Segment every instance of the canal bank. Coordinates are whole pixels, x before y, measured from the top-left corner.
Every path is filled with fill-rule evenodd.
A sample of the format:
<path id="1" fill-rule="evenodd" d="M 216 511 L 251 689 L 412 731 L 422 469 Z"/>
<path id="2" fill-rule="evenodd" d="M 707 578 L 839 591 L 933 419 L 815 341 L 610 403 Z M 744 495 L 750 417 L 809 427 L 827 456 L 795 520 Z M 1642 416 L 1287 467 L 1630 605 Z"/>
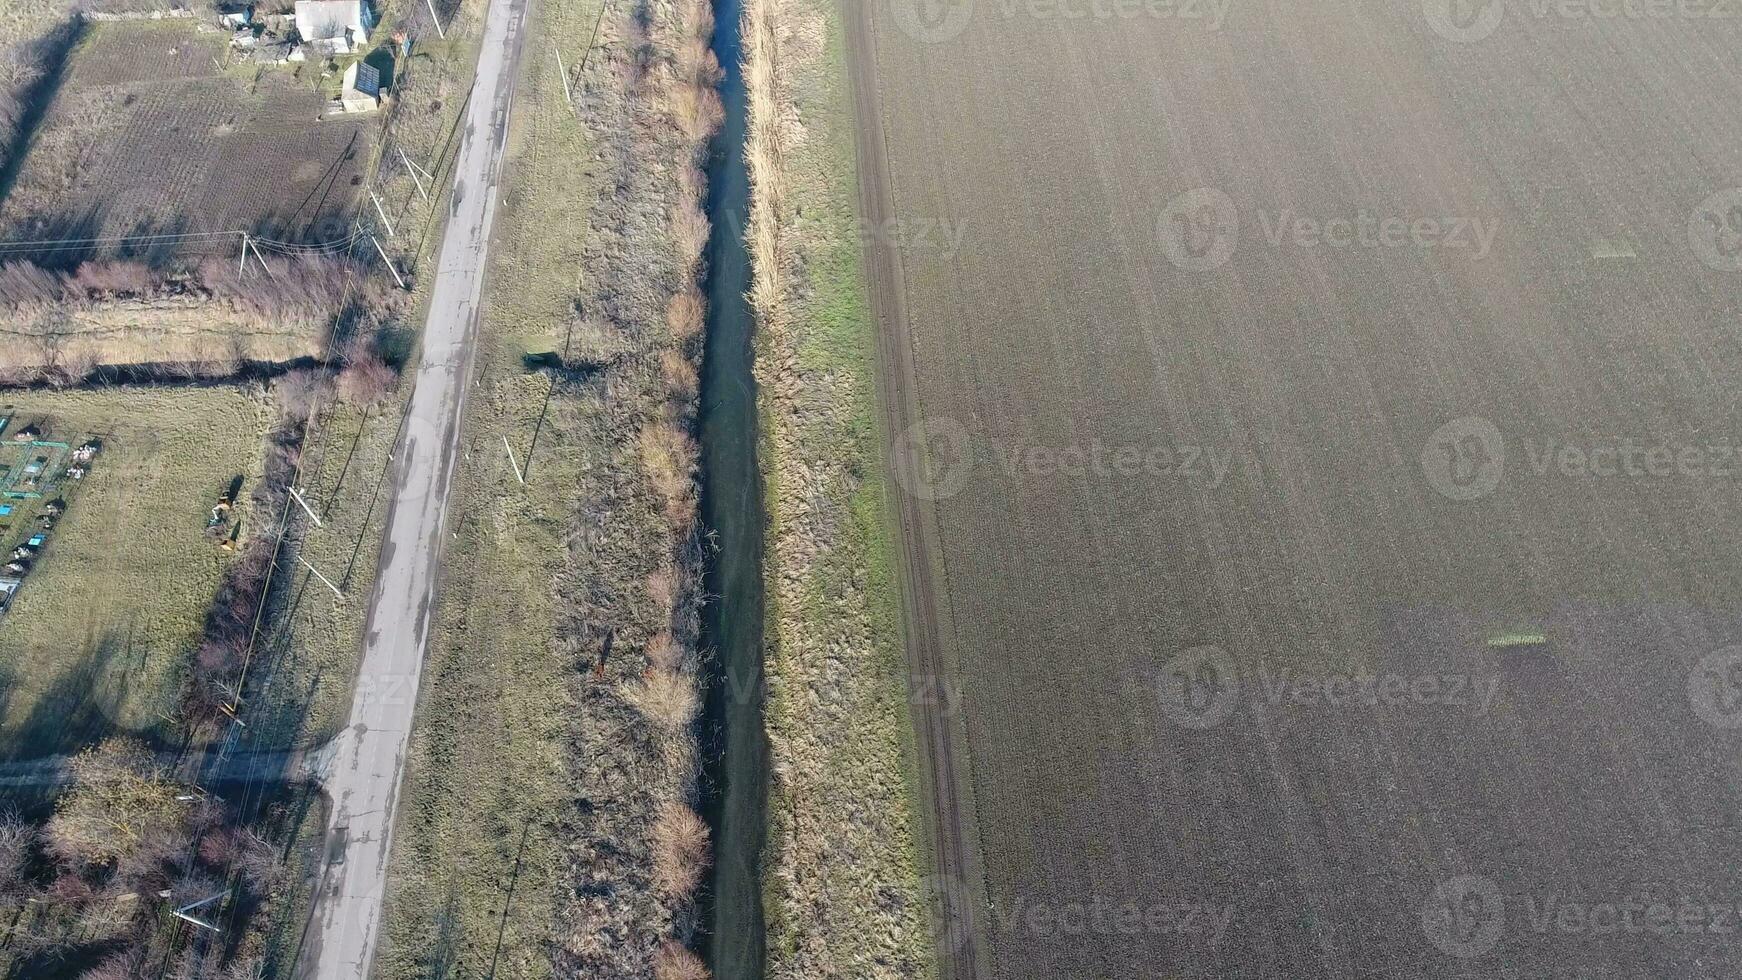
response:
<path id="1" fill-rule="evenodd" d="M 743 0 L 742 43 L 751 114 L 745 151 L 753 185 L 748 239 L 752 257 L 760 463 L 765 474 L 764 623 L 769 790 L 761 875 L 768 980 L 838 977 L 879 980 L 933 975 L 934 935 L 944 932 L 926 898 L 941 891 L 928 873 L 928 830 L 919 818 L 920 766 L 910 715 L 937 685 L 922 676 L 909 692 L 891 502 L 888 496 L 877 386 L 877 337 L 868 301 L 856 165 L 854 103 L 849 81 L 844 12 L 861 8 L 838 0 Z"/>

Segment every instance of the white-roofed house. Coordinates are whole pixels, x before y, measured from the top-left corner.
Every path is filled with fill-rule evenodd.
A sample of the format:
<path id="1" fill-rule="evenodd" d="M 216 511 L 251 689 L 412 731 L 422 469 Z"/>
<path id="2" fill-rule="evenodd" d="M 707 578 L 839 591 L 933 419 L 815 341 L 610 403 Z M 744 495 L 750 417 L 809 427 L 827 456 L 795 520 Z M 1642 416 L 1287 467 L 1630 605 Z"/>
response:
<path id="1" fill-rule="evenodd" d="M 355 53 L 367 45 L 369 32 L 375 24 L 374 16 L 367 0 L 297 0 L 295 7 L 295 19 L 297 30 L 304 44 L 314 50 L 330 55 Z"/>

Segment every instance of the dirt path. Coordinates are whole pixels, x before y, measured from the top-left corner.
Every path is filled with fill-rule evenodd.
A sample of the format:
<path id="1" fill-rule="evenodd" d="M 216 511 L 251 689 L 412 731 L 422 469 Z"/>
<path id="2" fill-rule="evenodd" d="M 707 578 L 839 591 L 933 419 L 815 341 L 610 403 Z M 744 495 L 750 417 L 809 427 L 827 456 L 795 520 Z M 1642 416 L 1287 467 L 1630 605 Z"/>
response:
<path id="1" fill-rule="evenodd" d="M 528 0 L 493 0 L 488 14 L 476 80 L 456 165 L 449 219 L 441 247 L 416 383 L 395 461 L 394 495 L 366 628 L 365 647 L 348 726 L 334 742 L 323 782 L 333 801 L 327 836 L 327 857 L 297 975 L 327 980 L 367 978 L 375 955 L 401 783 L 446 536 L 447 504 L 466 396 L 472 375 L 483 281 Z"/>
<path id="2" fill-rule="evenodd" d="M 920 776 L 934 863 L 925 896 L 939 943 L 940 969 L 945 980 L 973 980 L 990 975 L 983 954 L 979 914 L 985 892 L 974 825 L 965 730 L 940 698 L 914 698 L 913 715 L 920 753 L 929 764 Z M 932 684 L 956 676 L 949 641 L 946 592 L 935 587 L 934 578 L 944 573 L 934 514 L 926 502 L 912 494 L 895 494 L 902 540 L 899 544 L 904 638 L 912 677 Z M 880 4 L 843 0 L 855 116 L 861 217 L 867 226 L 880 227 L 897 216 L 888 166 L 878 87 L 875 18 L 880 14 Z M 879 386 L 887 433 L 892 441 L 921 419 L 907 317 L 900 251 L 882 238 L 866 251 L 866 274 L 879 347 Z"/>

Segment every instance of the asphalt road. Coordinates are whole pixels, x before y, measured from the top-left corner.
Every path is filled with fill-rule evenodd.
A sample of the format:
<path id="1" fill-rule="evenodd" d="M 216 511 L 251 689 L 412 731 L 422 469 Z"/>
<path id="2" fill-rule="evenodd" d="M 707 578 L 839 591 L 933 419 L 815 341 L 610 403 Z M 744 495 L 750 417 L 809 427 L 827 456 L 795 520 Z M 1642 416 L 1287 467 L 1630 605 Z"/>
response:
<path id="1" fill-rule="evenodd" d="M 961 685 L 959 718 L 920 706 L 947 889 L 966 898 L 971 936 L 945 931 L 945 956 L 959 975 L 1010 977 L 1722 977 L 1738 971 L 1742 848 L 1742 341 L 1742 165 L 1742 19 L 1675 7 L 1598 17 L 1585 5 L 1391 2 L 1138 3 L 869 0 L 851 57 L 861 105 L 861 165 L 874 291 L 898 459 L 917 442 L 936 464 L 900 480 L 917 669 Z M 1491 645 L 1532 633 L 1544 644 Z"/>
<path id="2" fill-rule="evenodd" d="M 446 536 L 447 506 L 462 417 L 473 368 L 483 281 L 527 9 L 527 0 L 493 0 L 486 19 L 480 59 L 456 164 L 453 189 L 409 412 L 394 458 L 393 498 L 368 616 L 364 651 L 348 726 L 330 746 L 319 775 L 332 802 L 325 864 L 297 974 L 315 980 L 361 980 L 369 975 L 376 950 L 401 783 Z"/>

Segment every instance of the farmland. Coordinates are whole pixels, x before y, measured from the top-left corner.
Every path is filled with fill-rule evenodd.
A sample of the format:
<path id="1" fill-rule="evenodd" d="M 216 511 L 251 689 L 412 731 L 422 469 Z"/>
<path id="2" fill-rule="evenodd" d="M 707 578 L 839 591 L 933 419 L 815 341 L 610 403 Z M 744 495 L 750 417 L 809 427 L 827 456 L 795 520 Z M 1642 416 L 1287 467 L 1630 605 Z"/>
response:
<path id="1" fill-rule="evenodd" d="M 84 481 L 65 481 L 69 505 L 0 625 L 0 663 L 6 695 L 0 727 L 9 755 L 24 759 L 77 747 L 86 739 L 116 730 L 169 738 L 185 657 L 198 638 L 226 558 L 206 532 L 210 509 L 238 476 L 246 487 L 258 478 L 268 415 L 263 398 L 234 387 L 8 394 L 0 413 L 14 418 L 13 429 L 31 424 L 76 446 L 87 439 L 100 440 L 101 449 Z M 8 521 L 23 526 L 30 502 L 12 501 L 20 518 Z M 250 533 L 260 515 L 245 515 L 243 533 Z"/>
<path id="2" fill-rule="evenodd" d="M 1734 902 L 1741 786 L 1732 671 L 1742 630 L 1742 498 L 1729 459 L 1742 377 L 1734 235 L 1722 193 L 1741 184 L 1742 83 L 1716 66 L 1742 41 L 1734 19 L 1533 17 L 1512 3 L 1482 37 L 1422 15 L 1422 4 L 1233 4 L 1223 21 L 1183 16 L 1189 5 L 1098 5 L 1104 15 L 1056 20 L 1053 5 L 956 4 L 941 21 L 906 16 L 916 4 L 867 4 L 850 28 L 860 107 L 887 139 L 865 144 L 868 220 L 882 230 L 948 221 L 964 230 L 958 248 L 898 235 L 880 243 L 873 307 L 886 321 L 894 451 L 931 462 L 897 469 L 915 567 L 929 572 L 911 614 L 930 630 L 920 652 L 960 681 L 970 795 L 940 821 L 943 836 L 978 834 L 980 863 L 955 882 L 976 920 L 976 938 L 940 949 L 958 976 L 1722 976 L 1736 971 L 1737 949 L 1709 928 L 1591 928 L 1590 908 Z M 1489 248 L 1454 246 L 1451 228 L 1492 228 Z"/>
<path id="3" fill-rule="evenodd" d="M 0 210 L 0 238 L 16 241 L 245 231 L 283 241 L 326 241 L 347 236 L 364 175 L 372 163 L 377 121 L 373 115 L 318 121 L 324 94 L 286 68 L 222 67 L 228 55 L 223 35 L 197 33 L 189 22 L 89 23 L 72 53 L 62 82 Z M 197 249 L 165 241 L 128 254 L 154 260 Z M 227 239 L 212 247 L 234 253 L 235 243 Z"/>

